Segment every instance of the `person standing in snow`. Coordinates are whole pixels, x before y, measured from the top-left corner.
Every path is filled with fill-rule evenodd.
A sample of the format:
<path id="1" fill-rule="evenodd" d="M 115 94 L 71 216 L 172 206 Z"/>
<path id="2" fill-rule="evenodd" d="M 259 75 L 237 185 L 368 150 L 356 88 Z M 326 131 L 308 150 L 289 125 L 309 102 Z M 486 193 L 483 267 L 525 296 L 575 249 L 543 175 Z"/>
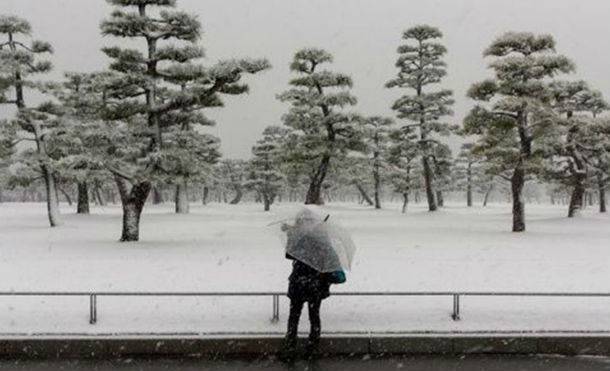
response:
<path id="1" fill-rule="evenodd" d="M 287 251 L 309 251 L 326 259 L 337 259 L 332 264 L 339 265 L 338 259 L 335 254 L 319 254 L 318 251 L 332 251 L 329 238 L 315 229 L 316 223 L 323 223 L 327 219 L 321 220 L 307 208 L 297 214 L 294 226 L 283 224 L 282 229 L 288 235 L 286 259 L 292 260 L 293 269 L 289 277 L 288 296 L 290 300 L 290 309 L 286 336 L 284 353 L 287 360 L 293 360 L 296 354 L 297 335 L 299 320 L 303 307 L 307 302 L 310 324 L 310 332 L 306 348 L 306 355 L 309 359 L 317 353 L 321 331 L 320 308 L 322 300 L 330 296 L 330 284 L 345 282 L 345 276 L 343 271 L 321 272 L 310 265 L 301 261 L 298 257 L 292 255 Z"/>

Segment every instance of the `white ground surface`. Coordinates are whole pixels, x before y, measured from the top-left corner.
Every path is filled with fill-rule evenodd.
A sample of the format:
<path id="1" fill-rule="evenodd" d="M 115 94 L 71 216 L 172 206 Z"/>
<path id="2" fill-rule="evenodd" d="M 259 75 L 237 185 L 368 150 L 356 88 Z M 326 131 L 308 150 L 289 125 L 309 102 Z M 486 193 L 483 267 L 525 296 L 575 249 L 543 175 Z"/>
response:
<path id="1" fill-rule="evenodd" d="M 140 243 L 118 244 L 121 217 L 119 207 L 93 208 L 92 215 L 80 216 L 63 204 L 63 226 L 52 229 L 48 227 L 43 204 L 0 204 L 0 291 L 273 291 L 286 289 L 290 263 L 284 259 L 279 239 L 266 224 L 279 217 L 277 212 L 263 213 L 259 204 L 193 206 L 191 215 L 174 215 L 172 204 L 156 207 L 148 205 L 143 216 Z M 333 287 L 332 291 L 501 291 L 610 292 L 610 217 L 588 209 L 580 219 L 565 218 L 566 207 L 527 205 L 528 232 L 519 234 L 510 233 L 510 205 L 467 208 L 453 204 L 437 213 L 427 213 L 422 206 L 413 206 L 406 215 L 399 214 L 399 205 L 386 205 L 387 209 L 379 211 L 352 204 L 340 204 L 325 207 L 352 233 L 359 250 L 346 284 Z M 281 332 L 285 329 L 288 301 L 282 297 L 280 323 L 270 324 L 271 298 L 129 298 L 98 298 L 98 324 L 88 325 L 88 299 L 57 297 L 0 297 L 0 336 L 51 333 L 100 334 L 118 333 Z M 450 320 L 451 297 L 364 298 L 360 297 L 331 297 L 322 304 L 323 331 L 610 331 L 610 298 L 462 298 L 462 321 Z M 301 328 L 308 328 L 305 313 Z"/>

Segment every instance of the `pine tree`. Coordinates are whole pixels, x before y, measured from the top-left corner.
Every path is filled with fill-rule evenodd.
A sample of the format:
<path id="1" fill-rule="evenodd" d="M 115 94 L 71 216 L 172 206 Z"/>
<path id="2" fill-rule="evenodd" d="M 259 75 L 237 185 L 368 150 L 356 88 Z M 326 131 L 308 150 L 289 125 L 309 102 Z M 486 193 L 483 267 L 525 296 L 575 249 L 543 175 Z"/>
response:
<path id="1" fill-rule="evenodd" d="M 332 62 L 332 54 L 320 49 L 303 49 L 296 53 L 289 69 L 299 75 L 290 81 L 292 88 L 279 95 L 278 99 L 292 104 L 290 111 L 283 118 L 284 124 L 298 132 L 297 151 L 301 160 L 306 162 L 306 171 L 309 178 L 309 185 L 305 199 L 305 204 L 323 204 L 322 187 L 332 162 L 333 158 L 344 156 L 348 150 L 356 148 L 359 144 L 357 127 L 359 123 L 352 115 L 342 112 L 342 108 L 356 104 L 356 98 L 350 94 L 348 89 L 352 87 L 352 81 L 350 77 L 344 74 L 320 69 L 321 64 Z"/>
<path id="2" fill-rule="evenodd" d="M 274 126 L 267 126 L 264 131 L 262 139 L 258 140 L 252 149 L 253 157 L 250 161 L 248 174 L 248 179 L 246 183 L 246 187 L 260 194 L 264 205 L 264 211 L 268 211 L 283 187 L 285 178 L 280 169 L 282 145 L 288 130 L 282 127 Z"/>
<path id="3" fill-rule="evenodd" d="M 217 164 L 215 171 L 215 175 L 219 186 L 216 186 L 226 193 L 228 191 L 235 193 L 233 197 L 228 203 L 232 205 L 237 205 L 243 198 L 246 179 L 247 162 L 243 160 L 231 159 L 224 159 Z"/>
<path id="4" fill-rule="evenodd" d="M 442 90 L 431 92 L 423 90 L 431 84 L 438 84 L 446 74 L 446 64 L 442 59 L 447 52 L 446 48 L 435 40 L 441 38 L 442 34 L 437 28 L 426 25 L 419 25 L 404 31 L 402 38 L 407 42 L 399 47 L 397 51 L 399 55 L 395 65 L 399 69 L 398 76 L 387 83 L 385 87 L 410 89 L 414 93 L 404 95 L 395 101 L 392 107 L 397 113 L 397 118 L 409 120 L 408 126 L 418 129 L 420 150 L 424 174 L 426 193 L 429 211 L 435 211 L 438 205 L 435 198 L 434 179 L 434 170 L 431 161 L 433 146 L 435 142 L 434 134 L 446 134 L 453 128 L 449 125 L 440 121 L 442 117 L 454 114 L 449 107 L 454 103 L 451 90 Z"/>
<path id="5" fill-rule="evenodd" d="M 460 151 L 456 159 L 454 172 L 455 176 L 454 181 L 457 188 L 465 192 L 466 196 L 466 203 L 468 207 L 472 207 L 473 203 L 473 194 L 481 185 L 481 177 L 479 165 L 480 165 L 480 159 L 473 150 L 474 148 L 474 143 L 463 143 L 461 146 Z"/>
<path id="6" fill-rule="evenodd" d="M 388 151 L 388 166 L 390 174 L 390 178 L 396 192 L 401 194 L 403 198 L 402 213 L 405 213 L 407 209 L 411 192 L 419 188 L 419 179 L 423 177 L 421 170 L 416 161 L 419 155 L 419 150 L 417 142 L 417 136 L 412 128 L 395 129 L 389 134 L 390 143 Z"/>
<path id="7" fill-rule="evenodd" d="M 587 143 L 588 147 L 593 149 L 594 155 L 591 159 L 591 162 L 598 191 L 599 211 L 603 213 L 607 212 L 606 201 L 606 191 L 610 182 L 610 119 L 607 117 L 595 117 L 593 123 Z"/>
<path id="8" fill-rule="evenodd" d="M 195 183 L 204 181 L 212 171 L 212 167 L 218 160 L 220 156 L 219 148 L 220 140 L 209 134 L 204 134 L 197 131 L 198 127 L 215 126 L 214 122 L 206 117 L 199 111 L 191 111 L 186 109 L 169 113 L 163 118 L 168 128 L 164 144 L 166 167 L 167 173 L 171 175 L 166 178 L 165 183 L 175 183 L 175 211 L 182 214 L 189 213 L 189 206 L 188 189 L 189 183 Z M 177 85 L 182 93 L 194 87 L 200 75 L 199 71 L 200 67 L 188 64 L 172 67 L 170 77 L 166 78 L 167 82 Z"/>
<path id="9" fill-rule="evenodd" d="M 546 174 L 572 188 L 568 212 L 568 217 L 573 217 L 579 215 L 582 208 L 590 172 L 589 165 L 596 154 L 596 149 L 588 147 L 588 142 L 592 133 L 593 117 L 587 117 L 587 113 L 601 111 L 600 102 L 596 97 L 601 97 L 601 93 L 592 91 L 584 81 L 558 81 L 551 84 L 551 90 L 553 95 L 552 104 L 557 113 L 564 116 L 557 119 L 561 131 L 556 144 L 557 154 L 551 158 L 551 168 Z"/>
<path id="10" fill-rule="evenodd" d="M 431 157 L 434 171 L 436 200 L 439 207 L 444 207 L 444 198 L 443 191 L 450 191 L 452 186 L 452 179 L 453 157 L 451 149 L 448 145 L 441 143 L 436 143 L 432 146 Z"/>
<path id="11" fill-rule="evenodd" d="M 45 185 L 48 217 L 51 227 L 57 226 L 60 222 L 58 201 L 52 161 L 48 156 L 45 136 L 56 124 L 54 117 L 26 106 L 25 95 L 27 88 L 36 88 L 37 84 L 30 79 L 33 75 L 47 73 L 52 69 L 51 62 L 44 60 L 39 60 L 40 56 L 53 52 L 50 43 L 36 40 L 32 41 L 30 45 L 26 45 L 22 38 L 28 37 L 31 33 L 31 26 L 27 20 L 12 16 L 0 16 L 0 33 L 5 39 L 0 41 L 0 104 L 7 104 L 14 105 L 17 110 L 17 117 L 13 120 L 4 121 L 3 126 L 11 125 L 13 127 L 7 130 L 15 134 L 15 141 L 30 141 L 35 143 L 36 151 L 30 153 L 36 161 L 29 163 L 37 168 L 41 175 Z"/>
<path id="12" fill-rule="evenodd" d="M 540 159 L 547 153 L 542 146 L 545 138 L 556 130 L 553 120 L 548 118 L 550 89 L 546 80 L 560 73 L 572 72 L 574 65 L 565 57 L 555 53 L 555 42 L 550 35 L 536 35 L 524 32 L 508 32 L 496 39 L 484 52 L 484 56 L 497 57 L 490 65 L 495 74 L 495 78 L 476 83 L 469 89 L 468 96 L 476 101 L 489 102 L 489 108 L 475 106 L 466 118 L 464 124 L 466 133 L 479 135 L 478 149 L 485 154 L 486 160 L 499 168 L 498 174 L 511 182 L 512 196 L 513 232 L 525 231 L 525 225 L 523 191 L 527 175 L 539 164 Z"/>
<path id="13" fill-rule="evenodd" d="M 0 202 L 3 202 L 3 191 L 8 188 L 9 182 L 9 167 L 11 163 L 13 155 L 15 154 L 16 140 L 16 133 L 13 132 L 13 127 L 5 120 L 0 121 Z"/>
<path id="14" fill-rule="evenodd" d="M 98 131 L 103 129 L 103 125 L 100 121 L 100 114 L 104 105 L 101 83 L 110 74 L 106 73 L 65 73 L 63 81 L 44 84 L 43 91 L 55 97 L 58 103 L 53 103 L 53 109 L 60 118 L 58 127 L 47 136 L 47 140 L 52 150 L 51 157 L 57 158 L 56 166 L 61 177 L 68 183 L 75 182 L 77 186 L 77 214 L 89 214 L 90 210 L 89 200 L 90 184 L 102 183 L 108 178 L 109 174 L 103 165 L 104 151 L 104 143 L 97 140 Z"/>
<path id="15" fill-rule="evenodd" d="M 374 206 L 375 202 L 369 195 L 369 190 L 374 187 L 374 179 L 371 175 L 371 161 L 358 152 L 355 152 L 350 155 L 336 160 L 333 170 L 329 175 L 327 182 L 327 186 L 334 185 L 335 190 L 343 190 L 353 186 L 357 189 L 359 203 L 365 203 L 370 206 Z"/>
<path id="16" fill-rule="evenodd" d="M 367 152 L 371 154 L 370 163 L 371 161 L 374 193 L 374 204 L 376 209 L 381 209 L 380 192 L 381 194 L 382 180 L 386 167 L 389 136 L 394 124 L 393 119 L 377 116 L 364 118 L 364 138 L 367 148 Z"/>
<path id="17" fill-rule="evenodd" d="M 139 223 L 142 210 L 156 177 L 168 175 L 164 137 L 165 133 L 181 125 L 180 120 L 173 120 L 176 116 L 210 107 L 222 106 L 221 94 L 237 95 L 247 92 L 248 86 L 240 82 L 243 74 L 259 72 L 269 67 L 267 60 L 236 60 L 222 61 L 209 68 L 194 63 L 203 56 L 203 50 L 195 44 L 200 36 L 201 25 L 195 16 L 171 9 L 175 6 L 176 0 L 106 0 L 117 7 L 108 19 L 102 22 L 101 29 L 103 35 L 142 40 L 145 46 L 145 54 L 138 50 L 116 47 L 107 47 L 102 50 L 113 61 L 109 67 L 120 74 L 119 78 L 113 80 L 109 86 L 106 119 L 125 122 L 133 133 L 137 132 L 141 153 L 136 166 L 110 167 L 120 192 L 123 209 L 123 230 L 120 241 L 137 241 L 139 237 Z M 186 82 L 184 88 L 175 88 L 177 81 Z M 171 44 L 174 40 L 181 44 Z"/>

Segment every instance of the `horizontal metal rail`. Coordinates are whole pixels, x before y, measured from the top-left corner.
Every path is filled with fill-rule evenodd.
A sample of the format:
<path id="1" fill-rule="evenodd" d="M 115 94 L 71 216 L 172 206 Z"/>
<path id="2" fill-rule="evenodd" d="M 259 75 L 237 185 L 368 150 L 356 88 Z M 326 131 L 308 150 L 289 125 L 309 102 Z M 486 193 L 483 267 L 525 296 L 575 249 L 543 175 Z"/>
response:
<path id="1" fill-rule="evenodd" d="M 67 292 L 45 291 L 6 291 L 0 292 L 0 296 L 64 296 L 75 297 L 82 296 L 89 297 L 89 308 L 90 312 L 89 323 L 94 325 L 97 321 L 97 298 L 102 296 L 109 297 L 125 297 L 129 296 L 136 297 L 236 297 L 272 296 L 272 315 L 271 322 L 279 322 L 280 303 L 279 298 L 287 293 L 283 291 L 251 292 L 133 292 L 89 291 Z M 610 292 L 511 292 L 473 291 L 431 291 L 427 292 L 389 291 L 370 292 L 364 291 L 360 292 L 332 292 L 331 296 L 452 296 L 453 302 L 452 320 L 460 320 L 460 296 L 470 296 L 525 297 L 604 297 L 610 298 Z"/>

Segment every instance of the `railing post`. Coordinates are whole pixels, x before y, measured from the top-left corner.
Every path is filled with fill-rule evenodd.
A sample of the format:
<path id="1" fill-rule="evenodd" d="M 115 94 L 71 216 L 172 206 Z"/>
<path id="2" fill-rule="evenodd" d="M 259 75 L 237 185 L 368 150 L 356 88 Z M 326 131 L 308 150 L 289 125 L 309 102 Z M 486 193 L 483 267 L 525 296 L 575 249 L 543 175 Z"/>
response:
<path id="1" fill-rule="evenodd" d="M 90 300 L 90 318 L 89 322 L 93 325 L 97 322 L 97 297 L 95 294 L 91 294 L 89 298 Z"/>
<path id="2" fill-rule="evenodd" d="M 271 321 L 273 323 L 277 323 L 279 320 L 279 295 L 274 295 L 272 296 L 273 306 L 273 311 Z"/>
<path id="3" fill-rule="evenodd" d="M 458 294 L 454 294 L 453 297 L 453 308 L 452 319 L 455 321 L 460 320 L 460 295 Z"/>

